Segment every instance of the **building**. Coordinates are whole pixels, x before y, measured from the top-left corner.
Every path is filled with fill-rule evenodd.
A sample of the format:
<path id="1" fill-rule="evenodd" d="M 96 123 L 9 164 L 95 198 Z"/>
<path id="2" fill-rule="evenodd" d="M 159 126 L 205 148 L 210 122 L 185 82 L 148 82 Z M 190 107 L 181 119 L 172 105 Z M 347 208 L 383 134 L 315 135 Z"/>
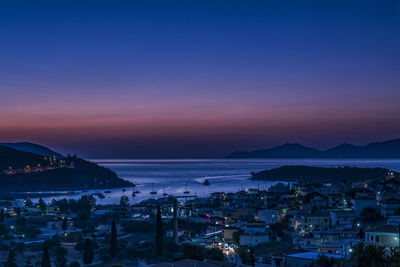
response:
<path id="1" fill-rule="evenodd" d="M 265 233 L 246 233 L 240 235 L 240 244 L 241 246 L 245 246 L 254 247 L 262 243 L 266 243 L 269 242 L 269 235 L 268 235 Z"/>
<path id="2" fill-rule="evenodd" d="M 358 217 L 360 217 L 360 212 L 361 214 L 362 210 L 368 207 L 377 208 L 377 202 L 376 198 L 368 197 L 358 197 L 352 200 L 353 208 L 355 212 L 355 216 Z"/>
<path id="3" fill-rule="evenodd" d="M 236 228 L 226 227 L 222 229 L 222 237 L 224 241 L 233 241 L 233 237 L 235 232 L 238 232 L 238 229 Z"/>
<path id="4" fill-rule="evenodd" d="M 380 245 L 384 246 L 388 248 L 392 248 L 399 247 L 399 230 L 398 226 L 394 225 L 386 224 L 387 225 L 382 225 L 365 231 L 365 242 L 369 244 Z"/>
<path id="5" fill-rule="evenodd" d="M 310 231 L 324 229 L 328 228 L 330 225 L 330 218 L 329 214 L 322 212 L 317 212 L 309 215 L 304 218 L 303 217 L 302 229 L 306 231 Z"/>
<path id="6" fill-rule="evenodd" d="M 259 210 L 257 214 L 258 220 L 263 221 L 267 224 L 273 224 L 277 222 L 278 222 L 279 216 L 279 214 L 277 210 Z"/>
<path id="7" fill-rule="evenodd" d="M 286 185 L 282 183 L 278 183 L 278 184 L 271 186 L 268 190 L 268 192 L 277 193 L 286 193 L 290 191 L 290 184 Z"/>
<path id="8" fill-rule="evenodd" d="M 381 201 L 378 203 L 378 207 L 381 212 L 381 213 L 385 218 L 392 215 L 395 215 L 395 211 L 399 209 L 400 209 L 400 199 L 394 198 L 390 198 Z"/>
<path id="9" fill-rule="evenodd" d="M 340 188 L 337 186 L 330 184 L 324 184 L 323 186 L 314 188 L 314 192 L 318 193 L 319 194 L 327 196 L 328 195 L 335 195 L 340 194 Z"/>
<path id="10" fill-rule="evenodd" d="M 330 216 L 331 224 L 332 226 L 337 228 L 338 229 L 351 229 L 353 225 L 355 219 L 354 212 L 352 209 L 338 209 L 340 210 L 336 210 L 330 211 Z"/>

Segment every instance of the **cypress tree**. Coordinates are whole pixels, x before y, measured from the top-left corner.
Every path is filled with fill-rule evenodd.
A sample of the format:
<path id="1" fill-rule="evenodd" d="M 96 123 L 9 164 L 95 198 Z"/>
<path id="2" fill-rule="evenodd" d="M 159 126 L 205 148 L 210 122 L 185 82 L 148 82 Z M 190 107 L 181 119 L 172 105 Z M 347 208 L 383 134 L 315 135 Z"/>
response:
<path id="1" fill-rule="evenodd" d="M 42 261 L 42 265 L 40 266 L 45 267 L 51 267 L 49 251 L 47 245 L 45 244 L 43 248 Z"/>
<path id="2" fill-rule="evenodd" d="M 118 248 L 117 243 L 117 235 L 116 224 L 114 220 L 113 219 L 112 224 L 111 234 L 110 253 L 112 258 L 114 258 L 116 256 Z"/>
<path id="3" fill-rule="evenodd" d="M 66 218 L 64 218 L 62 222 L 61 227 L 63 231 L 66 231 L 68 227 L 68 223 Z"/>
<path id="4" fill-rule="evenodd" d="M 255 258 L 254 249 L 252 246 L 250 249 L 250 264 L 248 265 L 252 266 L 255 266 Z"/>
<path id="5" fill-rule="evenodd" d="M 0 214 L 0 222 L 3 222 L 5 218 L 5 216 L 4 209 L 1 209 Z"/>
<path id="6" fill-rule="evenodd" d="M 39 203 L 38 203 L 41 210 L 41 211 L 45 211 L 47 206 L 45 202 L 44 202 L 42 198 L 40 198 L 39 201 Z"/>
<path id="7" fill-rule="evenodd" d="M 163 233 L 162 220 L 160 206 L 157 207 L 156 226 L 156 251 L 158 255 L 162 255 L 163 243 Z"/>
<path id="8" fill-rule="evenodd" d="M 91 264 L 93 260 L 94 256 L 93 250 L 92 246 L 91 241 L 88 237 L 85 242 L 83 257 L 83 263 L 86 265 Z"/>

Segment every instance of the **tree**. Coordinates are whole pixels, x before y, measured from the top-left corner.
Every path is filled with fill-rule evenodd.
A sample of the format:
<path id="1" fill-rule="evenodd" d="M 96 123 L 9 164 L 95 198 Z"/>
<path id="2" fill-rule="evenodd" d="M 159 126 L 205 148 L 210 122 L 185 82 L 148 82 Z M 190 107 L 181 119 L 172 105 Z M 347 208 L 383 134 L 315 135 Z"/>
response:
<path id="1" fill-rule="evenodd" d="M 385 266 L 387 262 L 387 260 L 385 257 L 385 247 L 381 246 L 368 245 L 366 246 L 365 247 L 363 243 L 360 243 L 354 247 L 353 248 L 353 252 L 351 256 L 351 258 L 353 262 L 353 266 L 357 267 L 370 266 Z"/>
<path id="2" fill-rule="evenodd" d="M 30 207 L 34 206 L 33 205 L 33 203 L 31 199 L 29 198 L 28 197 L 25 201 L 25 206 Z"/>
<path id="3" fill-rule="evenodd" d="M 38 233 L 38 230 L 32 225 L 28 225 L 28 227 L 27 227 L 25 235 L 30 238 L 36 238 Z"/>
<path id="4" fill-rule="evenodd" d="M 250 253 L 250 249 L 248 247 L 242 246 L 244 247 L 240 247 L 238 251 L 238 255 L 242 261 L 243 264 L 247 264 L 250 265 L 251 261 Z"/>
<path id="5" fill-rule="evenodd" d="M 239 231 L 234 231 L 232 237 L 233 242 L 237 245 L 241 244 L 240 243 L 240 235 Z"/>
<path id="6" fill-rule="evenodd" d="M 114 220 L 112 222 L 111 235 L 110 242 L 110 254 L 113 259 L 116 255 L 118 251 L 117 239 L 117 235 L 116 224 Z"/>
<path id="7" fill-rule="evenodd" d="M 129 198 L 127 196 L 123 195 L 122 195 L 120 199 L 120 206 L 123 207 L 127 207 L 129 204 Z"/>
<path id="8" fill-rule="evenodd" d="M 19 218 L 17 218 L 15 222 L 15 232 L 18 234 L 25 234 L 27 230 L 27 222 L 25 218 L 21 217 Z"/>
<path id="9" fill-rule="evenodd" d="M 249 265 L 251 266 L 255 266 L 255 258 L 254 249 L 255 248 L 251 247 L 249 253 L 249 259 L 250 257 L 249 261 L 250 259 Z"/>
<path id="10" fill-rule="evenodd" d="M 39 207 L 41 211 L 45 211 L 47 206 L 45 202 L 44 202 L 42 198 L 40 198 L 39 201 Z"/>
<path id="11" fill-rule="evenodd" d="M 68 227 L 67 218 L 64 218 L 62 222 L 61 227 L 63 231 L 66 231 Z"/>
<path id="12" fill-rule="evenodd" d="M 15 248 L 16 252 L 20 253 L 23 258 L 23 254 L 26 248 L 25 243 L 23 242 L 18 242 L 15 244 Z"/>
<path id="13" fill-rule="evenodd" d="M 163 243 L 163 230 L 161 213 L 160 206 L 157 207 L 156 226 L 156 251 L 158 255 L 162 255 Z"/>
<path id="14" fill-rule="evenodd" d="M 4 224 L 0 224 L 0 236 L 3 235 L 7 235 L 10 231 L 10 229 Z"/>
<path id="15" fill-rule="evenodd" d="M 5 256 L 6 252 L 9 251 L 10 248 L 8 244 L 2 241 L 1 240 L 0 246 L 0 250 L 3 251 L 3 255 Z"/>
<path id="16" fill-rule="evenodd" d="M 16 265 L 15 255 L 13 251 L 13 250 L 10 249 L 9 252 L 7 260 L 4 264 L 4 267 L 18 267 L 17 263 Z"/>
<path id="17" fill-rule="evenodd" d="M 65 267 L 67 263 L 67 261 L 65 257 L 67 254 L 67 250 L 63 247 L 59 245 L 53 248 L 53 253 L 56 258 L 56 266 L 59 267 Z"/>
<path id="18" fill-rule="evenodd" d="M 359 231 L 358 235 L 360 239 L 364 239 L 365 238 L 365 234 L 363 228 L 361 227 Z"/>
<path id="19" fill-rule="evenodd" d="M 0 222 L 3 222 L 5 220 L 5 216 L 4 209 L 1 209 L 0 212 Z"/>
<path id="20" fill-rule="evenodd" d="M 324 255 L 319 255 L 317 260 L 312 263 L 311 266 L 312 267 L 332 267 L 337 265 L 338 263 L 338 262 L 335 258 L 331 257 L 328 257 Z"/>
<path id="21" fill-rule="evenodd" d="M 204 252 L 202 247 L 195 245 L 188 244 L 184 244 L 182 245 L 183 255 L 185 259 L 190 259 L 202 261 L 204 260 Z"/>
<path id="22" fill-rule="evenodd" d="M 43 247 L 42 259 L 42 263 L 41 266 L 44 267 L 51 267 L 49 251 L 47 246 L 46 243 Z"/>
<path id="23" fill-rule="evenodd" d="M 378 209 L 370 207 L 365 207 L 360 214 L 360 218 L 363 223 L 374 223 L 376 222 L 384 219 L 382 215 L 379 211 Z"/>
<path id="24" fill-rule="evenodd" d="M 212 249 L 207 249 L 205 253 L 205 258 L 209 259 L 207 260 L 224 261 L 224 256 L 221 249 L 216 248 L 210 248 Z"/>
<path id="25" fill-rule="evenodd" d="M 27 257 L 25 265 L 25 267 L 33 267 L 33 265 L 31 263 L 31 257 Z"/>
<path id="26" fill-rule="evenodd" d="M 17 217 L 19 217 L 21 213 L 21 211 L 20 207 L 17 207 L 16 210 Z"/>
<path id="27" fill-rule="evenodd" d="M 91 264 L 93 260 L 94 256 L 92 245 L 90 239 L 88 239 L 90 238 L 86 239 L 84 250 L 83 257 L 83 263 L 86 265 Z"/>
<path id="28" fill-rule="evenodd" d="M 71 263 L 70 262 L 69 267 L 80 267 L 80 266 L 79 262 L 75 261 Z"/>

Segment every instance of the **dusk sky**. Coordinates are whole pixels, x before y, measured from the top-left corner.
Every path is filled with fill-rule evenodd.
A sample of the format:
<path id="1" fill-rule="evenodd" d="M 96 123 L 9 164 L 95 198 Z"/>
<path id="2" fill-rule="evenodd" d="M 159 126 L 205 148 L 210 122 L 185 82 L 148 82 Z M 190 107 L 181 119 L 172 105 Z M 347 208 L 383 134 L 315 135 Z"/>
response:
<path id="1" fill-rule="evenodd" d="M 176 158 L 221 157 L 233 151 L 266 148 L 288 142 L 299 142 L 306 145 L 325 148 L 345 142 L 357 144 L 400 138 L 400 0 L 357 1 L 348 0 L 292 1 L 179 1 L 115 1 L 11 1 L 0 1 L 0 142 L 30 141 L 43 144 L 63 153 L 73 153 L 89 158 Z"/>

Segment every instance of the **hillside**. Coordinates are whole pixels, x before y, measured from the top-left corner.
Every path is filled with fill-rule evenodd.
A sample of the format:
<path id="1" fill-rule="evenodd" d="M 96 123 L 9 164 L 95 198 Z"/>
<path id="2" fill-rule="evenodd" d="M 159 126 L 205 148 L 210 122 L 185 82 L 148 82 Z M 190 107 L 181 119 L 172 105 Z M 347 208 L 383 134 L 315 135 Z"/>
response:
<path id="1" fill-rule="evenodd" d="M 61 160 L 56 160 L 28 152 L 24 152 L 0 145 L 0 192 L 49 191 L 71 190 L 92 189 L 101 189 L 125 187 L 131 187 L 135 185 L 120 178 L 112 171 L 96 164 L 76 157 L 68 157 Z"/>
<path id="2" fill-rule="evenodd" d="M 297 181 L 314 182 L 329 181 L 334 182 L 341 181 L 344 179 L 348 181 L 360 181 L 377 178 L 381 179 L 386 177 L 390 171 L 390 170 L 383 168 L 368 168 L 346 167 L 329 167 L 331 168 L 323 167 L 301 166 L 282 166 L 282 167 L 261 171 L 256 173 L 252 173 L 251 179 L 257 180 L 278 181 Z M 395 177 L 400 177 L 400 173 L 394 172 Z"/>
<path id="3" fill-rule="evenodd" d="M 43 156 L 28 152 L 24 152 L 0 145 L 0 173 L 10 168 L 15 169 L 23 169 L 27 166 L 35 166 L 40 163 L 44 167 L 50 165 L 50 162 L 45 160 Z"/>
<path id="4" fill-rule="evenodd" d="M 268 149 L 251 151 L 237 151 L 228 155 L 227 158 L 318 158 L 322 159 L 327 158 L 371 158 L 379 158 L 396 159 L 400 158 L 400 138 L 388 141 L 371 143 L 364 146 L 359 146 L 348 144 L 344 144 L 322 151 L 317 149 L 304 146 L 300 144 L 286 144 Z"/>

